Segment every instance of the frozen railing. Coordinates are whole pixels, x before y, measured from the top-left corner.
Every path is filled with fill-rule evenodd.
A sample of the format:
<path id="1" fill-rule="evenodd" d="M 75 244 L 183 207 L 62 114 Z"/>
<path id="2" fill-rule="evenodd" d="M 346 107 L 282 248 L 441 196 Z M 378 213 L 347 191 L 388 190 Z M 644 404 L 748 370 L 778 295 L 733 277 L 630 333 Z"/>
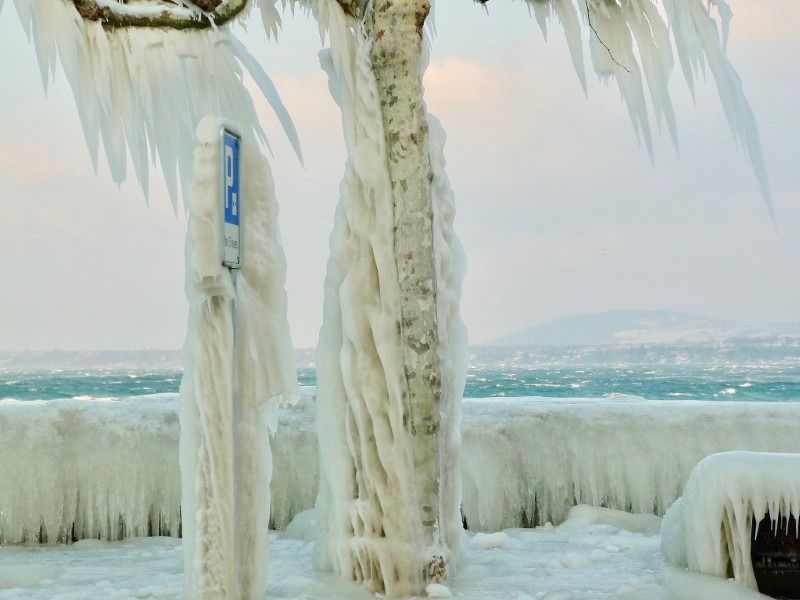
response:
<path id="1" fill-rule="evenodd" d="M 662 514 L 680 494 L 694 465 L 709 454 L 730 450 L 800 452 L 800 438 L 796 433 L 800 404 L 655 401 L 626 398 L 582 400 L 496 399 L 463 402 L 462 443 L 463 518 L 471 530 L 490 530 L 562 521 L 572 505 L 583 503 L 636 512 Z M 65 400 L 42 402 L 0 401 L 0 543 L 55 542 L 86 538 L 116 539 L 157 534 L 180 534 L 180 478 L 178 458 L 178 398 L 176 393 L 115 401 Z M 297 514 L 314 506 L 319 476 L 312 390 L 307 388 L 299 404 L 282 409 L 277 433 L 274 439 L 271 526 L 281 529 Z"/>

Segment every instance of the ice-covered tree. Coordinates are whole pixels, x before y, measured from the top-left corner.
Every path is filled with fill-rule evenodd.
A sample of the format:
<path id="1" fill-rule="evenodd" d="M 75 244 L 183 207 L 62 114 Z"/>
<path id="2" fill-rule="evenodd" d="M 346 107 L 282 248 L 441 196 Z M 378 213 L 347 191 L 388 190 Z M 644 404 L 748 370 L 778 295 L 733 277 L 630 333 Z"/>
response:
<path id="1" fill-rule="evenodd" d="M 318 565 L 364 584 L 370 590 L 395 596 L 421 593 L 430 582 L 445 580 L 457 566 L 460 527 L 458 470 L 459 404 L 466 373 L 466 335 L 457 311 L 464 258 L 452 228 L 453 198 L 444 171 L 444 134 L 424 105 L 422 81 L 431 28 L 429 0 L 308 0 L 297 2 L 311 11 L 331 45 L 320 57 L 330 79 L 330 90 L 340 107 L 348 156 L 336 217 L 325 289 L 324 323 L 319 346 L 317 407 L 322 469 L 318 510 L 323 535 L 318 546 Z M 187 4 L 158 0 L 14 0 L 24 24 L 32 30 L 45 80 L 57 47 L 74 92 L 92 156 L 96 159 L 98 134 L 102 137 L 115 180 L 123 180 L 127 153 L 132 157 L 139 178 L 146 190 L 148 157 L 159 157 L 174 200 L 177 195 L 176 170 L 185 196 L 192 178 L 191 154 L 195 129 L 204 115 L 220 115 L 238 122 L 249 144 L 265 139 L 239 76 L 244 65 L 281 115 L 286 115 L 260 66 L 234 38 L 227 22 L 247 8 L 246 0 L 210 0 Z M 769 197 L 753 116 L 724 50 L 731 14 L 722 0 L 530 0 L 526 4 L 544 32 L 552 20 L 563 26 L 575 68 L 585 88 L 584 40 L 597 75 L 616 79 L 635 130 L 650 150 L 652 118 L 677 141 L 675 118 L 667 86 L 676 53 L 689 88 L 707 65 L 715 81 L 732 131 L 748 151 L 767 201 Z M 213 270 L 193 269 L 199 274 L 195 321 L 231 330 L 225 316 L 213 319 L 207 311 L 233 294 L 229 287 L 213 288 Z M 272 0 L 256 0 L 267 34 L 276 33 L 280 19 Z M 239 585 L 257 598 L 264 577 Z M 224 593 L 225 587 L 212 581 L 202 594 Z M 264 351 L 256 353 L 274 362 L 277 355 Z M 284 310 L 280 302 L 265 303 L 275 311 Z M 271 285 L 282 285 L 279 268 Z M 278 252 L 265 240 L 264 252 Z M 199 386 L 217 384 L 198 378 Z M 282 121 L 294 140 L 288 119 Z M 283 386 L 267 385 L 276 394 Z"/>
<path id="2" fill-rule="evenodd" d="M 452 230 L 452 197 L 444 174 L 441 129 L 425 110 L 422 89 L 430 5 L 424 0 L 377 0 L 363 4 L 343 4 L 341 14 L 332 3 L 315 5 L 319 21 L 328 23 L 332 49 L 322 62 L 331 75 L 331 89 L 342 109 L 348 160 L 332 243 L 326 288 L 325 317 L 318 355 L 318 409 L 322 472 L 318 510 L 323 533 L 319 549 L 320 565 L 364 583 L 370 590 L 391 595 L 419 594 L 429 582 L 444 580 L 457 566 L 459 537 L 458 414 L 466 367 L 466 338 L 458 316 L 461 252 Z M 650 115 L 645 97 L 648 92 L 654 118 L 677 140 L 675 119 L 667 87 L 675 47 L 687 81 L 691 87 L 699 70 L 708 63 L 732 129 L 750 154 L 766 198 L 768 194 L 754 122 L 737 77 L 723 51 L 729 16 L 724 2 L 711 3 L 719 10 L 722 37 L 708 7 L 695 0 L 664 1 L 662 10 L 650 0 L 555 1 L 529 3 L 543 30 L 553 17 L 564 27 L 576 70 L 585 85 L 581 36 L 588 37 L 592 63 L 599 75 L 616 79 L 637 132 L 651 149 Z"/>

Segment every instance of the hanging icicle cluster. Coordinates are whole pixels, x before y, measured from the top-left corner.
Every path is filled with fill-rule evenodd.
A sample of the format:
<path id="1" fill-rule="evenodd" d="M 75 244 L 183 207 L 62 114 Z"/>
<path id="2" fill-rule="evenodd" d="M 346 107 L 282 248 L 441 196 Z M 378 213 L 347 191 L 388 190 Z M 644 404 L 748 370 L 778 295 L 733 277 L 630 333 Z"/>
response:
<path id="1" fill-rule="evenodd" d="M 696 78 L 705 76 L 706 64 L 714 79 L 729 126 L 737 142 L 743 145 L 751 163 L 768 208 L 772 211 L 769 188 L 755 117 L 745 97 L 741 82 L 725 51 L 732 12 L 724 0 L 661 0 L 662 11 L 655 0 L 525 0 L 533 10 L 537 22 L 546 38 L 548 21 L 555 17 L 564 29 L 574 67 L 585 91 L 587 91 L 582 38 L 584 31 L 588 36 L 593 69 L 603 79 L 615 79 L 626 105 L 635 131 L 652 155 L 652 134 L 646 98 L 648 94 L 657 126 L 665 124 L 676 147 L 678 138 L 675 116 L 667 84 L 674 68 L 673 46 L 689 89 L 694 97 Z M 711 8 L 716 8 L 718 19 L 714 18 Z"/>
<path id="2" fill-rule="evenodd" d="M 144 192 L 148 193 L 150 164 L 159 162 L 173 205 L 176 209 L 180 189 L 185 196 L 192 173 L 192 152 L 195 128 L 201 117 L 210 114 L 223 114 L 239 123 L 266 144 L 266 135 L 259 124 L 251 97 L 242 82 L 246 70 L 273 107 L 298 155 L 300 150 L 295 129 L 270 80 L 259 64 L 227 28 L 181 31 L 164 28 L 105 29 L 101 22 L 83 19 L 70 0 L 13 0 L 25 31 L 34 40 L 44 87 L 55 73 L 58 56 L 74 95 L 89 152 L 96 170 L 101 139 L 113 180 L 119 184 L 127 178 L 128 156 Z M 278 21 L 274 7 L 264 1 L 261 12 L 266 27 L 275 31 Z"/>

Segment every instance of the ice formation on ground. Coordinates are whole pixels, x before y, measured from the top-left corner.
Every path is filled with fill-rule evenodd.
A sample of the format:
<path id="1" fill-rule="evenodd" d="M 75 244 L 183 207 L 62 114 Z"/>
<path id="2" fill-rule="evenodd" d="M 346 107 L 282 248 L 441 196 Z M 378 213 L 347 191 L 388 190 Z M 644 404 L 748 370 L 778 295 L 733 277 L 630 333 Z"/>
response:
<path id="1" fill-rule="evenodd" d="M 564 522 L 574 504 L 590 504 L 639 513 L 661 514 L 679 497 L 694 465 L 710 454 L 732 450 L 787 453 L 800 452 L 795 424 L 800 414 L 800 406 L 793 403 L 758 403 L 647 401 L 630 399 L 612 400 L 559 400 L 539 399 L 467 401 L 463 403 L 461 476 L 464 487 L 464 516 L 470 530 L 491 532 L 507 528 Z M 6 543 L 34 542 L 41 523 L 47 529 L 49 544 L 59 540 L 54 532 L 75 530 L 77 537 L 116 539 L 156 532 L 160 521 L 172 536 L 178 531 L 180 515 L 180 476 L 178 460 L 178 404 L 176 395 L 106 401 L 63 400 L 44 402 L 0 401 L 0 455 L 16 459 L 0 461 L 0 538 Z M 278 410 L 278 428 L 272 440 L 273 460 L 271 526 L 282 530 L 298 514 L 315 506 L 319 476 L 312 390 L 304 387 L 301 402 Z M 615 525 L 631 530 L 632 526 L 619 521 Z"/>
<path id="2" fill-rule="evenodd" d="M 270 506 L 269 487 L 272 465 L 268 435 L 276 430 L 278 400 L 296 397 L 296 379 L 286 314 L 285 259 L 277 238 L 277 208 L 269 167 L 250 132 L 242 136 L 240 204 L 243 222 L 242 268 L 230 271 L 222 265 L 222 214 L 220 208 L 220 127 L 233 125 L 220 118 L 207 117 L 197 126 L 197 148 L 194 155 L 195 175 L 189 196 L 186 254 L 186 291 L 190 306 L 189 326 L 184 349 L 184 375 L 181 386 L 181 468 L 183 479 L 182 508 L 187 598 L 235 597 L 245 599 L 262 598 L 266 582 L 266 548 Z"/>
<path id="3" fill-rule="evenodd" d="M 508 529 L 499 534 L 506 539 L 505 545 L 487 548 L 471 542 L 477 537 L 468 531 L 460 572 L 448 582 L 446 589 L 459 600 L 595 600 L 602 598 L 621 600 L 765 600 L 763 595 L 730 581 L 694 573 L 667 564 L 659 549 L 659 534 L 640 524 L 641 515 L 628 515 L 623 527 L 614 512 L 586 506 L 574 509 L 565 523 L 555 527 L 550 525 L 533 529 Z M 180 540 L 169 538 L 146 538 L 110 543 L 91 539 L 67 546 L 0 548 L 0 600 L 93 600 L 97 598 L 120 600 L 139 600 L 146 598 L 181 600 L 182 549 Z M 290 600 L 375 600 L 375 595 L 346 580 L 315 570 L 311 556 L 317 533 L 311 525 L 315 519 L 314 510 L 300 515 L 284 532 L 270 532 L 270 567 L 267 598 Z"/>
<path id="4" fill-rule="evenodd" d="M 756 583 L 751 556 L 753 518 L 757 524 L 768 515 L 776 528 L 779 516 L 800 518 L 800 454 L 789 454 L 746 452 L 736 451 L 711 455 L 699 462 L 688 479 L 681 498 L 667 511 L 662 524 L 662 549 L 668 560 L 677 566 L 687 567 L 693 571 L 724 578 L 732 577 L 739 583 L 756 590 Z"/>

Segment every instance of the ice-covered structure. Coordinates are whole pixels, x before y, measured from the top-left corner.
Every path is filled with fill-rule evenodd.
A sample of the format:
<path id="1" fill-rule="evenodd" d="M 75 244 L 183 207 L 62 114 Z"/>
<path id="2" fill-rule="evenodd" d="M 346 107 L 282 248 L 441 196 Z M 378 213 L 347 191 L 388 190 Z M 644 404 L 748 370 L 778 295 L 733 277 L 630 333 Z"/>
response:
<path id="1" fill-rule="evenodd" d="M 220 128 L 229 122 L 209 115 L 197 126 L 197 148 L 194 156 L 195 174 L 189 196 L 186 254 L 186 291 L 190 306 L 189 326 L 184 349 L 184 375 L 181 385 L 181 471 L 183 475 L 182 501 L 186 583 L 185 598 L 263 598 L 267 575 L 267 529 L 269 518 L 269 487 L 272 465 L 268 436 L 277 426 L 277 405 L 282 400 L 294 400 L 297 393 L 293 358 L 286 316 L 285 261 L 277 236 L 277 207 L 269 168 L 250 131 L 241 136 L 241 181 L 239 204 L 244 226 L 241 268 L 230 272 L 221 261 L 222 238 Z"/>
<path id="2" fill-rule="evenodd" d="M 271 462 L 267 435 L 274 424 L 275 401 L 297 395 L 293 358 L 286 319 L 285 262 L 277 237 L 277 209 L 269 168 L 258 144 L 267 142 L 242 79 L 245 68 L 275 109 L 299 155 L 299 145 L 291 122 L 264 70 L 225 26 L 186 31 L 167 28 L 105 27 L 104 19 L 95 20 L 69 0 L 15 0 L 22 24 L 34 41 L 45 87 L 59 57 L 74 95 L 89 151 L 96 166 L 100 138 L 115 182 L 124 181 L 129 156 L 146 195 L 151 161 L 159 160 L 175 208 L 180 189 L 188 215 L 186 289 L 191 311 L 185 349 L 185 377 L 182 385 L 181 448 L 187 598 L 232 597 L 246 599 L 263 597 L 266 581 L 266 552 Z M 222 121 L 234 126 L 242 136 L 242 199 L 245 207 L 243 261 L 236 286 L 222 264 L 219 131 Z M 110 515 L 119 511 L 120 532 L 76 518 L 77 526 L 113 538 L 126 534 L 125 527 L 150 527 L 161 521 L 161 513 L 131 516 L 111 502 Z M 153 4 L 125 4 L 100 1 L 101 14 L 153 15 Z M 168 8 L 189 17 L 208 18 L 196 8 Z M 76 513 L 85 510 L 86 494 L 76 499 Z M 269 29 L 277 13 L 262 9 Z M 54 537 L 69 538 L 75 534 L 50 528 Z M 123 507 L 147 505 L 144 500 Z"/>
<path id="3" fill-rule="evenodd" d="M 177 395 L 141 397 L 134 401 L 95 400 L 16 401 L 4 400 L 0 405 L 0 544 L 69 542 L 76 539 L 99 539 L 116 540 L 128 537 L 151 535 L 178 535 L 180 531 L 180 473 L 178 467 L 178 410 Z"/>
<path id="4" fill-rule="evenodd" d="M 631 398 L 607 399 L 527 399 L 466 400 L 462 405 L 460 477 L 463 483 L 463 516 L 469 529 L 484 531 L 562 522 L 576 503 L 642 513 L 663 514 L 681 494 L 694 466 L 708 455 L 728 451 L 800 453 L 800 441 L 795 433 L 800 403 L 778 403 L 645 401 Z M 180 529 L 180 476 L 178 456 L 178 395 L 164 395 L 107 401 L 63 400 L 43 402 L 0 401 L 0 456 L 13 458 L 0 460 L 0 538 L 4 543 L 37 542 L 40 528 L 47 533 L 47 543 L 60 541 L 60 537 L 116 539 L 161 531 L 175 536 Z M 319 472 L 313 389 L 305 388 L 298 404 L 278 409 L 278 425 L 272 440 L 271 527 L 284 528 L 297 514 L 313 507 L 317 495 Z"/>
<path id="5" fill-rule="evenodd" d="M 753 589 L 757 588 L 751 555 L 751 546 L 754 536 L 753 525 L 768 516 L 776 528 L 780 518 L 787 519 L 800 517 L 800 453 L 789 454 L 746 452 L 725 452 L 709 456 L 698 463 L 687 482 L 681 498 L 667 511 L 662 524 L 662 551 L 671 563 L 698 572 L 724 578 L 732 577 L 741 584 Z"/>
<path id="6" fill-rule="evenodd" d="M 321 56 L 333 96 L 341 107 L 348 158 L 333 235 L 325 292 L 324 321 L 318 351 L 318 406 L 321 464 L 319 510 L 322 533 L 318 564 L 391 596 L 420 592 L 427 581 L 436 580 L 455 566 L 458 548 L 457 529 L 458 477 L 458 397 L 462 390 L 467 340 L 458 319 L 458 298 L 463 265 L 451 225 L 451 201 L 446 189 L 438 130 L 425 111 L 421 83 L 426 57 L 428 2 L 399 0 L 383 3 L 309 2 L 322 28 L 331 36 L 331 50 Z M 590 29 L 591 60 L 598 75 L 616 79 L 636 130 L 651 149 L 647 90 L 657 123 L 665 122 L 676 144 L 677 132 L 667 84 L 673 65 L 673 43 L 690 87 L 707 60 L 732 129 L 749 154 L 768 204 L 769 196 L 755 124 L 738 79 L 723 51 L 730 15 L 724 2 L 711 2 L 708 8 L 696 0 L 668 0 L 662 13 L 652 1 L 620 2 L 530 1 L 543 32 L 553 16 L 564 26 L 576 69 L 585 86 L 580 14 Z M 528 522 L 538 521 L 537 505 L 549 511 L 549 503 L 541 494 L 534 500 L 520 501 L 519 510 L 529 507 Z M 469 514 L 475 507 L 465 481 L 463 507 Z M 478 508 L 478 523 L 501 522 Z M 719 11 L 722 36 L 710 11 L 713 5 Z M 616 504 L 614 474 L 609 479 L 611 502 Z M 529 487 L 521 496 L 537 496 Z"/>
<path id="7" fill-rule="evenodd" d="M 419 594 L 431 579 L 440 579 L 453 567 L 459 536 L 457 449 L 460 398 L 466 375 L 466 337 L 457 311 L 464 257 L 452 231 L 453 197 L 443 170 L 442 131 L 433 124 L 428 146 L 428 125 L 413 120 L 426 118 L 420 90 L 414 98 L 419 101 L 403 119 L 423 131 L 416 146 L 407 128 L 387 134 L 396 124 L 388 117 L 373 67 L 372 46 L 363 25 L 356 24 L 333 2 L 328 3 L 331 51 L 322 55 L 323 67 L 329 72 L 331 92 L 341 108 L 348 157 L 334 229 L 325 290 L 324 320 L 318 351 L 318 390 L 317 409 L 321 454 L 319 510 L 322 535 L 318 548 L 318 565 L 361 582 L 373 591 L 396 595 Z M 405 163 L 396 157 L 398 152 L 412 155 Z M 392 146 L 400 138 L 404 151 Z"/>
<path id="8" fill-rule="evenodd" d="M 463 261 L 452 231 L 452 200 L 443 171 L 442 134 L 424 109 L 421 80 L 425 62 L 425 22 L 431 5 L 425 0 L 374 3 L 316 0 L 308 3 L 332 43 L 323 61 L 331 77 L 331 89 L 342 109 L 348 160 L 331 246 L 324 319 L 319 351 L 319 415 L 322 468 L 319 502 L 323 535 L 319 548 L 320 564 L 390 595 L 420 592 L 426 581 L 441 579 L 454 565 L 458 548 L 459 500 L 459 403 L 466 367 L 466 338 L 457 313 Z M 179 34 L 152 30 L 107 32 L 98 24 L 84 23 L 66 0 L 15 0 L 25 23 L 31 24 L 46 80 L 57 46 L 74 91 L 93 157 L 100 134 L 116 180 L 123 179 L 127 152 L 133 157 L 138 177 L 146 189 L 148 157 L 158 154 L 174 199 L 178 180 L 186 194 L 190 169 L 190 141 L 201 115 L 222 115 L 240 124 L 246 135 L 261 136 L 248 96 L 236 78 L 244 64 L 270 98 L 275 99 L 267 78 L 225 28 Z M 584 81 L 580 15 L 585 15 L 593 64 L 600 76 L 615 76 L 636 129 L 650 148 L 650 128 L 645 89 L 657 122 L 665 121 L 674 140 L 677 136 L 667 87 L 674 43 L 689 86 L 706 60 L 717 83 L 730 126 L 750 155 L 766 198 L 768 194 L 753 118 L 724 50 L 729 14 L 723 1 L 665 0 L 663 15 L 650 0 L 630 2 L 530 1 L 542 29 L 549 18 L 557 17 L 565 29 L 576 69 Z M 233 384 L 221 357 L 232 348 L 232 323 L 222 309 L 234 299 L 230 289 L 213 277 L 188 290 L 198 331 L 191 331 L 186 354 L 201 367 L 187 371 L 187 394 L 218 385 L 226 396 Z M 534 523 L 552 504 L 526 489 L 513 507 Z M 618 487 L 628 489 L 615 470 L 606 480 L 588 479 L 593 496 L 607 489 L 614 503 L 628 496 L 615 494 Z M 222 335 L 217 355 L 195 355 L 197 341 L 214 330 Z M 268 2 L 261 4 L 268 32 L 276 25 Z M 721 16 L 722 36 L 709 12 L 713 5 Z M 159 103 L 157 90 L 180 101 Z M 479 506 L 474 522 L 491 522 Z M 203 380 L 205 369 L 225 376 Z M 224 452 L 218 459 L 230 467 L 233 459 Z M 49 14 L 46 2 L 56 2 L 58 10 Z M 472 502 L 465 482 L 464 507 Z M 222 77 L 209 86 L 209 72 Z"/>

